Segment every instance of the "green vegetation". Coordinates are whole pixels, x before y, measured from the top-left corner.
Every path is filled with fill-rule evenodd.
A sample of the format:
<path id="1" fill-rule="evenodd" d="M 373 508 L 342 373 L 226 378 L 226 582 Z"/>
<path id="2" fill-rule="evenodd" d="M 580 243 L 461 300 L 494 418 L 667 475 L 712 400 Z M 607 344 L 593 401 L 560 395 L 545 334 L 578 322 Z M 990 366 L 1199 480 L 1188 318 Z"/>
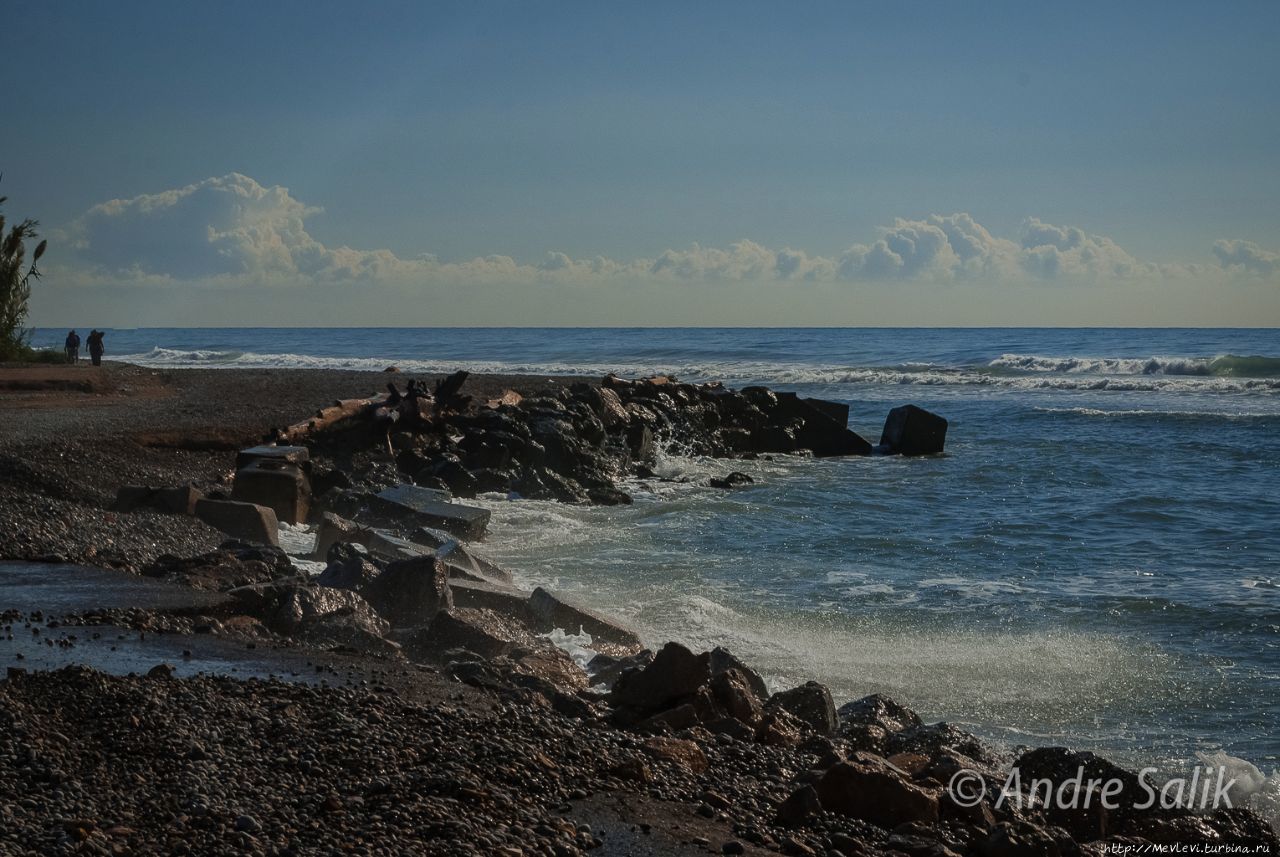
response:
<path id="1" fill-rule="evenodd" d="M 36 238 L 37 220 L 26 219 L 14 224 L 5 235 L 5 217 L 0 212 L 0 360 L 38 359 L 42 362 L 58 362 L 32 350 L 29 346 L 30 331 L 23 326 L 27 316 L 31 281 L 41 277 L 36 263 L 45 252 L 47 241 L 40 241 L 32 254 L 30 265 L 26 265 L 25 257 L 26 251 L 25 242 Z M 0 197 L 0 207 L 6 201 L 7 197 Z"/>

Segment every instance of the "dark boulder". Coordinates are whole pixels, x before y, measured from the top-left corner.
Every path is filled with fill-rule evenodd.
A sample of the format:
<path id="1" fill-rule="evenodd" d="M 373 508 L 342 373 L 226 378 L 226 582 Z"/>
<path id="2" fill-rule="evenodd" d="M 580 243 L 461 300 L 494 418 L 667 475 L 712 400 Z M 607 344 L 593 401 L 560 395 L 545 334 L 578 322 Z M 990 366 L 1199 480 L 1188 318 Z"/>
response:
<path id="1" fill-rule="evenodd" d="M 814 785 L 822 807 L 827 811 L 867 821 L 886 829 L 913 822 L 936 822 L 939 817 L 939 792 L 917 786 L 902 776 L 878 757 L 858 753 L 854 759 L 834 765 Z"/>
<path id="2" fill-rule="evenodd" d="M 765 682 L 757 673 L 741 661 L 728 650 L 722 647 L 715 647 L 708 655 L 710 670 L 713 676 L 731 669 L 735 670 L 744 677 L 759 701 L 763 702 L 767 700 L 769 695 Z"/>
<path id="3" fill-rule="evenodd" d="M 768 707 L 785 709 L 819 735 L 834 735 L 839 724 L 834 703 L 828 689 L 823 684 L 811 681 L 798 687 L 775 694 L 767 702 Z"/>
<path id="4" fill-rule="evenodd" d="M 755 480 L 747 474 L 737 471 L 733 471 L 723 477 L 712 477 L 709 482 L 710 487 L 722 489 L 730 489 L 754 483 Z"/>
<path id="5" fill-rule="evenodd" d="M 433 556 L 424 556 L 390 563 L 382 573 L 363 588 L 362 593 L 376 611 L 395 627 L 411 627 L 429 624 L 439 611 L 452 607 L 452 595 L 449 587 L 447 567 Z"/>
<path id="6" fill-rule="evenodd" d="M 321 586 L 360 591 L 381 573 L 373 562 L 367 550 L 359 544 L 344 542 L 334 542 L 328 551 L 326 568 L 316 579 L 316 583 Z"/>
<path id="7" fill-rule="evenodd" d="M 881 694 L 873 694 L 842 705 L 837 712 L 842 728 L 861 725 L 874 725 L 888 732 L 896 732 L 910 727 L 923 725 L 923 721 L 914 711 Z"/>
<path id="8" fill-rule="evenodd" d="M 195 515 L 207 524 L 231 536 L 248 542 L 279 546 L 279 525 L 274 511 L 270 508 L 250 503 L 225 500 L 214 500 L 205 498 L 198 501 L 195 506 Z"/>
<path id="9" fill-rule="evenodd" d="M 935 454 L 943 452 L 948 425 L 947 419 L 913 405 L 905 405 L 891 410 L 886 418 L 880 442 L 880 449 L 889 454 L 898 454 L 910 456 Z"/>
<path id="10" fill-rule="evenodd" d="M 614 706 L 630 708 L 642 713 L 660 711 L 693 695 L 710 681 L 709 654 L 696 655 L 680 643 L 668 642 L 655 656 L 652 662 L 642 669 L 625 672 L 614 685 L 608 701 Z"/>

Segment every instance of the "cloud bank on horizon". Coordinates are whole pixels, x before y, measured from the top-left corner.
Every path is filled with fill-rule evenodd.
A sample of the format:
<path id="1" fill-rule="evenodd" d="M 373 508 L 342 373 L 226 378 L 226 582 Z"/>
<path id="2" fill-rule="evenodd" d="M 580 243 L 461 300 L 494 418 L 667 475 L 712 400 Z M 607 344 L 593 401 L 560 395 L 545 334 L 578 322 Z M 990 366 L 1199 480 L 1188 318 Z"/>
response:
<path id="1" fill-rule="evenodd" d="M 387 250 L 326 246 L 307 232 L 305 221 L 322 210 L 305 204 L 280 185 L 268 187 L 245 175 L 233 173 L 175 189 L 97 204 L 54 235 L 70 249 L 60 280 L 68 284 L 193 284 L 260 285 L 302 283 L 505 283 L 609 280 L 878 282 L 915 281 L 1049 282 L 1058 281 L 1112 282 L 1206 275 L 1214 270 L 1236 276 L 1271 278 L 1280 273 L 1280 254 L 1243 240 L 1221 239 L 1211 247 L 1217 265 L 1168 264 L 1139 260 L 1108 237 L 1028 218 L 1015 238 L 996 236 L 967 212 L 896 220 L 868 244 L 856 243 L 834 256 L 811 255 L 804 250 L 772 249 L 746 239 L 721 248 L 699 246 L 668 250 L 651 259 L 576 258 L 552 251 L 539 263 L 519 262 L 507 255 L 492 255 L 460 261 L 443 261 L 430 254 L 405 259 Z"/>

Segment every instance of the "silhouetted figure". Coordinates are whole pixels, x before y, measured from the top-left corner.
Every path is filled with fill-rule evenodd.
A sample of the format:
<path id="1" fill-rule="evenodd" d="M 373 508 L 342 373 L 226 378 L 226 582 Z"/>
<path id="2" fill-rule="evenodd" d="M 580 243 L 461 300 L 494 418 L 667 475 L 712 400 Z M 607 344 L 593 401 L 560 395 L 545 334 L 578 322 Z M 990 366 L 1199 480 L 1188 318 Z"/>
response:
<path id="1" fill-rule="evenodd" d="M 104 332 L 94 329 L 88 336 L 87 343 L 92 363 L 95 366 L 101 366 L 101 359 L 104 352 L 104 344 L 103 342 Z"/>
<path id="2" fill-rule="evenodd" d="M 73 328 L 69 333 L 66 338 L 64 345 L 68 361 L 73 364 L 78 362 L 78 355 L 81 339 Z"/>

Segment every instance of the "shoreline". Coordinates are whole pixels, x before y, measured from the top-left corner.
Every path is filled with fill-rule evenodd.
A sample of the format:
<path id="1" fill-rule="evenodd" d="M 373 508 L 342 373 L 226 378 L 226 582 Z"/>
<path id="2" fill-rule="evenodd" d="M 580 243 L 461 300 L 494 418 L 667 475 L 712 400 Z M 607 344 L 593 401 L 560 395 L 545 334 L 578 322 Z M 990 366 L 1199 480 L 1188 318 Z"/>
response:
<path id="1" fill-rule="evenodd" d="M 306 370 L 198 369 L 162 370 L 108 363 L 92 389 L 5 390 L 6 368 L 0 368 L 0 435 L 17 440 L 1 456 L 0 512 L 5 532 L 0 537 L 0 557 L 33 560 L 63 559 L 138 572 L 164 554 L 192 557 L 214 552 L 226 537 L 192 518 L 140 513 L 125 515 L 108 510 L 121 484 L 194 484 L 211 492 L 228 488 L 233 451 L 258 441 L 268 429 L 293 423 L 326 401 L 375 393 L 395 374 Z M 783 828 L 764 823 L 763 809 L 756 807 L 757 824 L 747 824 L 751 810 L 712 807 L 711 820 L 722 823 L 716 835 L 747 833 L 790 854 L 832 848 L 827 806 L 784 835 Z M 538 708 L 527 696 L 540 696 L 557 717 L 556 704 L 572 709 L 580 694 L 510 684 L 510 675 L 444 663 L 437 684 L 440 689 L 471 686 L 445 676 L 465 675 L 482 691 Z M 792 754 L 784 768 L 810 770 L 832 753 L 846 759 L 889 746 L 871 742 L 861 747 L 834 726 L 825 743 L 810 741 L 798 726 L 796 743 L 766 750 Z M 914 829 L 898 836 L 929 837 L 958 853 L 973 852 L 994 835 L 1013 836 L 1011 824 L 1038 825 L 1029 819 L 992 817 L 956 822 L 984 832 L 948 843 L 940 832 Z M 465 392 L 478 397 L 500 396 L 504 390 L 569 386 L 579 378 L 530 376 L 471 376 Z M 931 790 L 937 773 L 926 771 L 967 739 L 937 730 L 915 736 L 920 744 L 897 752 L 929 756 L 912 788 Z M 7 690 L 57 695 L 59 683 L 88 684 L 99 694 L 146 680 L 96 678 L 68 674 L 59 679 L 23 676 Z M 735 744 L 769 748 L 742 735 L 724 742 L 694 725 L 667 731 L 693 735 L 671 739 L 696 743 L 704 755 Z M 609 776 L 641 791 L 670 777 L 634 767 L 626 776 Z M 890 846 L 893 827 L 859 840 L 872 853 Z M 228 692 L 218 681 L 193 680 L 214 699 Z M 768 792 L 775 806 L 806 785 Z M 902 732 L 879 722 L 854 724 L 884 730 L 882 740 Z M 635 734 L 606 725 L 596 725 L 610 734 Z M 288 690 L 281 693 L 306 698 L 311 691 Z M 81 373 L 85 367 L 58 367 L 65 373 Z M 989 753 L 978 745 L 964 745 L 977 755 Z M 751 849 L 753 840 L 725 839 Z M 1094 842 L 1069 834 L 1063 842 Z M 675 790 L 687 804 L 696 795 Z M 1059 826 L 1042 819 L 1041 831 Z M 739 795 L 718 795 L 732 805 Z M 973 760 L 994 769 L 995 761 Z M 56 385 L 56 369 L 47 380 Z"/>

